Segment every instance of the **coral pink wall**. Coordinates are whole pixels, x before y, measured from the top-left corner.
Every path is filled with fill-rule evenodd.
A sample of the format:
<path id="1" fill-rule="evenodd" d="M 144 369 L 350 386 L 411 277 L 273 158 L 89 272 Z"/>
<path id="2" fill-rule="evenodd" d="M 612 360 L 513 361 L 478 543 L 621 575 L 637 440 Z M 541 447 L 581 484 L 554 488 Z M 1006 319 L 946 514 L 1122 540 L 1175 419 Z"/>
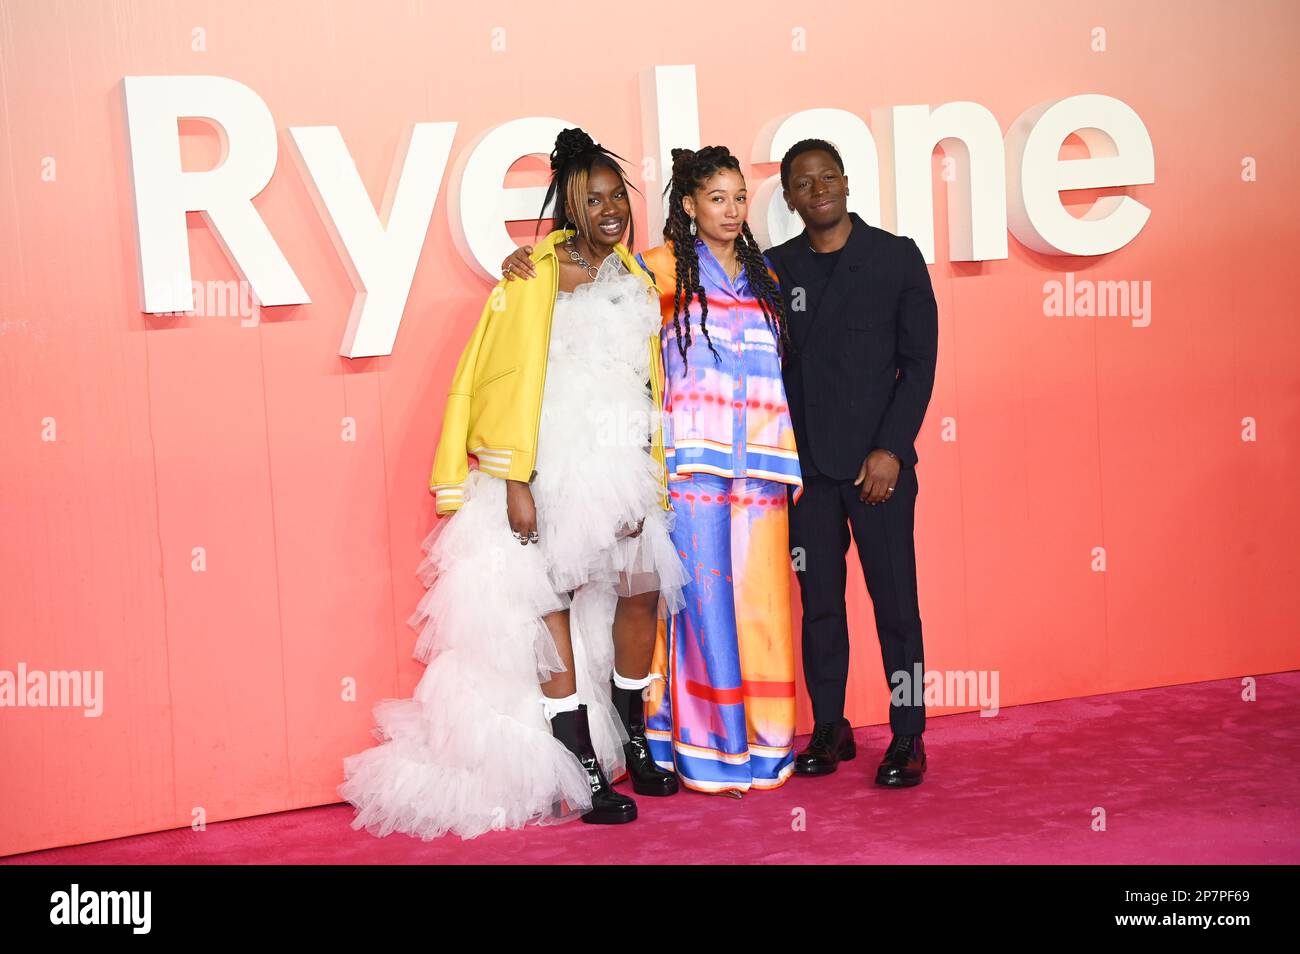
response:
<path id="1" fill-rule="evenodd" d="M 832 105 L 868 118 L 873 107 L 973 99 L 1007 124 L 1036 102 L 1089 91 L 1117 96 L 1140 113 L 1156 146 L 1156 184 L 1126 190 L 1153 210 L 1145 230 L 1125 248 L 1101 258 L 1051 258 L 1010 242 L 1010 258 L 977 265 L 948 262 L 943 189 L 936 190 L 940 354 L 934 398 L 918 445 L 920 588 L 930 668 L 999 670 L 1002 705 L 1295 668 L 1299 511 L 1294 490 L 1300 418 L 1295 305 L 1286 287 L 1300 246 L 1293 4 L 1062 2 L 850 4 L 837 16 L 794 3 L 613 5 L 580 28 L 561 23 L 554 5 L 416 3 L 119 0 L 112 4 L 6 0 L 0 7 L 0 442 L 0 669 L 103 670 L 104 712 L 96 719 L 70 708 L 0 708 L 0 854 L 73 843 L 334 801 L 342 757 L 368 744 L 371 702 L 410 691 L 421 674 L 404 621 L 421 592 L 414 571 L 435 510 L 425 488 L 448 376 L 487 290 L 453 249 L 443 186 L 393 355 L 352 361 L 337 356 L 353 290 L 293 162 L 286 126 L 338 124 L 373 198 L 380 199 L 402 129 L 414 121 L 458 121 L 452 161 L 487 127 L 524 114 L 574 118 L 626 157 L 643 155 L 637 75 L 651 65 L 696 64 L 702 137 L 748 156 L 764 122 L 797 109 Z M 281 146 L 278 172 L 256 203 L 314 302 L 267 311 L 246 328 L 237 317 L 157 317 L 140 314 L 121 84 L 125 74 L 227 75 L 257 90 L 274 113 Z M 1043 316 L 1043 283 L 1070 271 L 1080 278 L 1152 282 L 1152 322 Z M 886 698 L 865 588 L 850 575 L 855 644 L 850 715 L 858 725 L 884 721 Z M 210 230 L 195 216 L 189 232 L 197 280 L 236 278 Z M 215 137 L 184 125 L 190 168 L 216 161 Z M 1242 181 L 1243 158 L 1256 159 L 1259 181 Z M 806 30 L 807 53 L 791 50 L 792 29 Z M 1243 417 L 1257 421 L 1258 441 L 1242 441 Z M 1096 27 L 1106 30 L 1107 52 L 1090 48 Z M 505 27 L 506 49 L 493 51 L 492 28 Z M 1093 548 L 1106 548 L 1106 571 L 1093 569 Z"/>

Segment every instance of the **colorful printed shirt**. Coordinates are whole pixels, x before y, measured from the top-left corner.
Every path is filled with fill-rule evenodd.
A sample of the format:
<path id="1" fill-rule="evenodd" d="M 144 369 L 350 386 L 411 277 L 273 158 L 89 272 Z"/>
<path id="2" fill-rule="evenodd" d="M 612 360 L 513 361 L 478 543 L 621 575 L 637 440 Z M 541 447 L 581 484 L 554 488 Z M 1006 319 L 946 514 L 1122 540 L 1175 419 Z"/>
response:
<path id="1" fill-rule="evenodd" d="M 675 261 L 670 244 L 637 255 L 638 262 L 651 273 L 659 289 L 662 320 L 661 338 L 665 374 L 664 397 L 664 445 L 669 482 L 697 471 L 732 478 L 745 476 L 790 484 L 797 503 L 803 487 L 792 423 L 783 383 L 777 343 L 743 270 L 734 283 L 703 240 L 695 239 L 702 284 L 708 299 L 707 329 L 717 356 L 711 351 L 699 324 L 699 303 L 692 299 L 689 315 L 692 339 L 684 366 L 674 327 Z M 684 331 L 687 315 L 678 315 Z"/>

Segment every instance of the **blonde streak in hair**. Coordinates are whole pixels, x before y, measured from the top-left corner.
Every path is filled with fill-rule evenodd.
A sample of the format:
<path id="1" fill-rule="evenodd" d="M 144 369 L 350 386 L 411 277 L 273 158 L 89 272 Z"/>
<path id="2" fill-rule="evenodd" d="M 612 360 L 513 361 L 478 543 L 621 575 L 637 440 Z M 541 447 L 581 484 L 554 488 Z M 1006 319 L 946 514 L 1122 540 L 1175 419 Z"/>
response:
<path id="1" fill-rule="evenodd" d="M 573 222 L 579 237 L 586 237 L 586 231 L 584 227 L 586 200 L 589 178 L 589 174 L 587 168 L 579 168 L 574 171 L 569 179 L 566 199 L 573 211 Z"/>

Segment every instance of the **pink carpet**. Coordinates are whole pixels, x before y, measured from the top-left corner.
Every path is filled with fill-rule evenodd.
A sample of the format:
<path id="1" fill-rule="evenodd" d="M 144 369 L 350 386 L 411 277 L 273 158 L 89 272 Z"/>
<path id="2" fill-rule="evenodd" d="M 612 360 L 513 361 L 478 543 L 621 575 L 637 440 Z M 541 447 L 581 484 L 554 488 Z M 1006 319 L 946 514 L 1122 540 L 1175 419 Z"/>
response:
<path id="1" fill-rule="evenodd" d="M 925 736 L 931 767 L 924 784 L 909 790 L 886 790 L 870 784 L 876 763 L 889 738 L 883 725 L 858 730 L 859 757 L 828 778 L 794 778 L 777 791 L 752 793 L 739 800 L 686 792 L 667 799 L 639 798 L 640 820 L 617 828 L 568 823 L 554 828 L 492 833 L 468 842 L 449 837 L 426 843 L 396 833 L 382 840 L 350 828 L 351 807 L 340 804 L 214 824 L 201 834 L 183 829 L 4 858 L 7 864 L 210 863 L 654 863 L 1300 863 L 1300 672 L 1259 677 L 1257 702 L 1242 702 L 1240 680 L 1234 679 L 1017 707 L 985 719 L 974 713 L 931 719 Z M 1107 831 L 1092 831 L 1093 808 L 1105 808 Z"/>

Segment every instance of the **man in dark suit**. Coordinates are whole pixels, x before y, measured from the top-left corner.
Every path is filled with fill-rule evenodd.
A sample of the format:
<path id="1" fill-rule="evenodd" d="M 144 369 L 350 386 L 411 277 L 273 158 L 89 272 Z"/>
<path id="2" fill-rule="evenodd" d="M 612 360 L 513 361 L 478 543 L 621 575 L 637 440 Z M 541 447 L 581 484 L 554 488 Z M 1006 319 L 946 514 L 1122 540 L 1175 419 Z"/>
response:
<path id="1" fill-rule="evenodd" d="M 825 775 L 856 754 L 851 726 L 844 717 L 849 648 L 845 595 L 847 550 L 852 532 L 873 606 L 886 677 L 891 689 L 890 727 L 894 736 L 877 770 L 876 783 L 889 786 L 919 785 L 927 765 L 922 738 L 926 713 L 916 672 L 924 672 L 913 528 L 917 491 L 915 440 L 932 394 L 937 348 L 937 310 L 927 267 L 914 241 L 871 226 L 847 209 L 848 181 L 837 149 L 821 139 L 796 142 L 782 159 L 783 198 L 806 225 L 801 234 L 767 252 L 784 294 L 792 347 L 785 359 L 784 376 L 805 487 L 799 503 L 790 507 L 790 537 L 803 602 L 802 647 L 805 676 L 814 711 L 815 728 L 809 746 L 796 757 L 798 774 Z"/>

